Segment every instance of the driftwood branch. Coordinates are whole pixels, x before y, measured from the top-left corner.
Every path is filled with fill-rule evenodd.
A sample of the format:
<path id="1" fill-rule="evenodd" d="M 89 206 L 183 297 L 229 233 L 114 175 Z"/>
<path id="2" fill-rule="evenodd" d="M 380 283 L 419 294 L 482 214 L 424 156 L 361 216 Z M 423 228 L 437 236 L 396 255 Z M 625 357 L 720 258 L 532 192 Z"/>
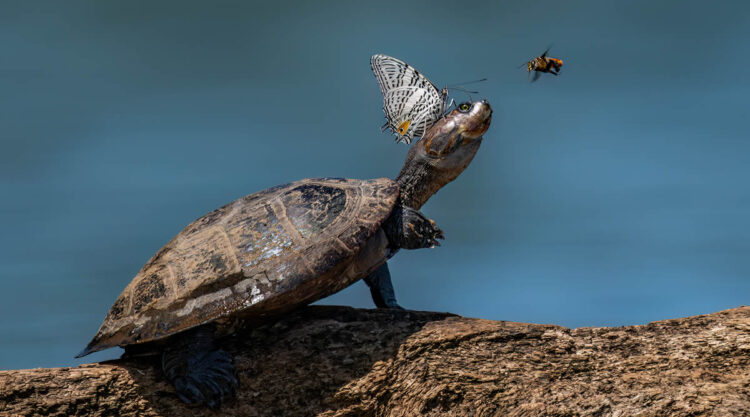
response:
<path id="1" fill-rule="evenodd" d="M 279 416 L 439 416 L 735 416 L 750 415 L 750 306 L 712 314 L 620 328 L 581 328 L 573 330 L 556 326 L 492 321 L 423 312 L 363 310 L 340 307 L 308 307 L 276 321 L 227 340 L 226 347 L 235 354 L 241 387 L 236 400 L 216 412 L 181 405 L 164 379 L 155 360 L 121 360 L 70 368 L 0 371 L 0 415 L 45 416 L 187 416 L 196 415 Z"/>

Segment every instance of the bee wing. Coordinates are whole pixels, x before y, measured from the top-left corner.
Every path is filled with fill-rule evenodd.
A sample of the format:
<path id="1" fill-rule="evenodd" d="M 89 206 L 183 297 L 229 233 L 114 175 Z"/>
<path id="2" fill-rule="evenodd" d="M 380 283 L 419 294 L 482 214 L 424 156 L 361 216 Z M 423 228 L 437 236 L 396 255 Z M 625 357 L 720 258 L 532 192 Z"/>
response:
<path id="1" fill-rule="evenodd" d="M 549 51 L 553 45 L 551 42 L 542 55 L 539 57 L 543 58 L 546 57 Z"/>

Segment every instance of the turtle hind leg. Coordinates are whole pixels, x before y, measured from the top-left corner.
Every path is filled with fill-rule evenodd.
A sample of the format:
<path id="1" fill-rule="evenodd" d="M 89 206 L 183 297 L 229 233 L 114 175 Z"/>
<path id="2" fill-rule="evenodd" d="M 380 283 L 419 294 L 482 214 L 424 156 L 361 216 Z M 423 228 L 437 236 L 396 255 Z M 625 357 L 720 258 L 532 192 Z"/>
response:
<path id="1" fill-rule="evenodd" d="M 379 308 L 404 309 L 397 303 L 387 263 L 384 264 L 364 279 L 364 280 L 369 287 L 375 305 Z"/>
<path id="2" fill-rule="evenodd" d="M 441 245 L 436 239 L 444 239 L 443 232 L 436 226 L 435 222 L 427 218 L 419 211 L 406 206 L 397 206 L 384 224 L 383 229 L 391 245 L 396 248 L 411 249 L 427 248 Z"/>
<path id="3" fill-rule="evenodd" d="M 162 355 L 162 367 L 166 377 L 173 385 L 180 399 L 187 404 L 198 405 L 206 404 L 213 409 L 217 409 L 222 403 L 233 396 L 238 385 L 232 358 L 229 353 L 215 345 L 213 336 L 214 330 L 212 325 L 204 325 L 177 335 L 173 338 L 165 348 Z"/>

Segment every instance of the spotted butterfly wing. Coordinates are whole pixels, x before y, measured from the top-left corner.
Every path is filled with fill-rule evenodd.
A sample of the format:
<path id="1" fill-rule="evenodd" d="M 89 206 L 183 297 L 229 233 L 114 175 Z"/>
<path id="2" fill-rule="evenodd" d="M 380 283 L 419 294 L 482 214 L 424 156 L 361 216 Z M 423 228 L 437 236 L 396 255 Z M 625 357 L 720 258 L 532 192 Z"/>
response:
<path id="1" fill-rule="evenodd" d="M 440 90 L 422 74 L 413 67 L 398 59 L 380 54 L 371 56 L 371 67 L 380 87 L 383 98 L 383 108 L 386 119 L 384 130 L 389 129 L 397 136 L 396 141 L 409 144 L 414 137 L 420 137 L 441 117 L 445 110 L 447 97 L 447 89 Z"/>

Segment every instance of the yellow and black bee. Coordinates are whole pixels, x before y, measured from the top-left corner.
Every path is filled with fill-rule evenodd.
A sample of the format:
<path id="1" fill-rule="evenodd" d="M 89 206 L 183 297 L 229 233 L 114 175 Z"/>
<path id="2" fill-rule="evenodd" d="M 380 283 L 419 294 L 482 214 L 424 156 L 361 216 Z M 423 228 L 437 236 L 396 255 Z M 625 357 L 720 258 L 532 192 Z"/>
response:
<path id="1" fill-rule="evenodd" d="M 541 73 L 549 73 L 557 76 L 563 64 L 562 60 L 546 56 L 549 50 L 549 47 L 541 56 L 534 58 L 526 63 L 528 73 L 534 72 L 532 82 L 536 81 L 539 77 Z"/>

